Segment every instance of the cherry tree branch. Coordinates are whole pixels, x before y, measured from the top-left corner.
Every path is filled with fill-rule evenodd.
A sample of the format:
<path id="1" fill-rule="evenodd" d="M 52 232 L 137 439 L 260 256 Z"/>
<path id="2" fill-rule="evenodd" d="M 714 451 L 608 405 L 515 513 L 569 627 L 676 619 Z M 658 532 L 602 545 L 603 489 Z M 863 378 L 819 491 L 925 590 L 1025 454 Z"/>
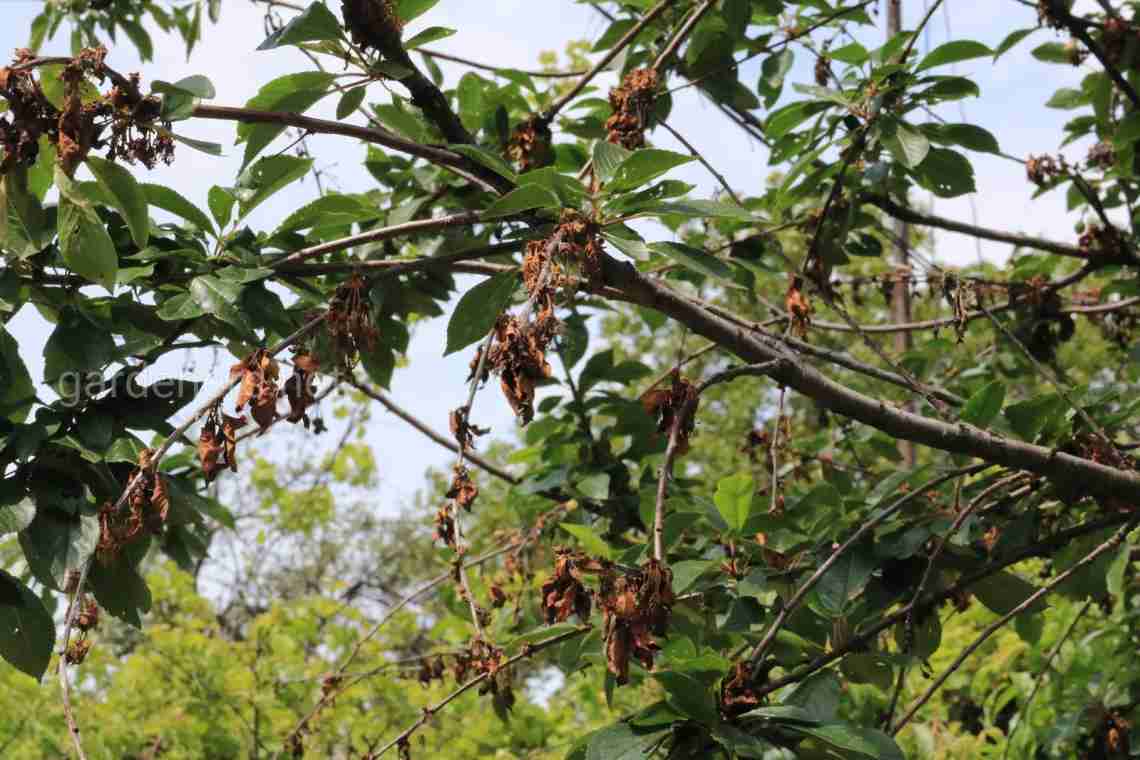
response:
<path id="1" fill-rule="evenodd" d="M 892 735 L 898 733 L 915 715 L 918 711 L 937 691 L 954 672 L 994 633 L 1001 628 L 1014 617 L 1032 606 L 1079 570 L 1095 560 L 1096 558 L 1120 545 L 1129 531 L 1137 524 L 1138 518 L 1134 517 L 1109 538 L 1012 609 L 984 629 L 931 684 L 924 693 L 911 706 L 890 731 Z"/>

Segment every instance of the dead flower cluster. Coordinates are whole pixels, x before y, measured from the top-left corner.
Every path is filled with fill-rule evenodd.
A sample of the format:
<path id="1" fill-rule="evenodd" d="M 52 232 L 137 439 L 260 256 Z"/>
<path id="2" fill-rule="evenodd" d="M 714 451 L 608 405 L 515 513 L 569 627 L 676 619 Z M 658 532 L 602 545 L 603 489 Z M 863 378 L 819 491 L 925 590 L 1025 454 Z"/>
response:
<path id="1" fill-rule="evenodd" d="M 349 373 L 355 366 L 361 351 L 374 350 L 379 333 L 372 321 L 368 298 L 368 285 L 366 279 L 355 274 L 338 287 L 329 305 L 326 320 L 327 329 L 334 342 L 334 350 L 338 358 L 339 367 Z"/>
<path id="2" fill-rule="evenodd" d="M 639 661 L 646 670 L 652 669 L 655 655 L 660 648 L 652 636 L 665 634 L 670 613 L 675 600 L 672 588 L 672 571 L 656 559 L 649 559 L 637 573 L 619 575 L 603 574 L 597 605 L 602 609 L 604 620 L 604 637 L 607 666 L 619 685 L 629 681 L 629 662 L 631 657 Z"/>
<path id="3" fill-rule="evenodd" d="M 108 502 L 98 511 L 100 534 L 96 549 L 97 556 L 104 562 L 109 562 L 116 558 L 123 547 L 135 541 L 145 533 L 159 534 L 165 524 L 169 509 L 169 498 L 163 476 L 154 471 L 152 463 L 153 450 L 143 449 L 140 453 L 136 469 L 130 475 L 127 482 L 133 485 L 128 496 L 126 509 L 117 509 L 113 503 Z"/>
<path id="4" fill-rule="evenodd" d="M 505 157 L 514 164 L 520 173 L 550 165 L 554 159 L 552 147 L 552 134 L 546 121 L 537 114 L 523 121 L 514 129 L 504 150 Z"/>
<path id="5" fill-rule="evenodd" d="M 644 133 L 648 123 L 648 116 L 654 100 L 659 83 L 658 73 L 652 68 L 640 68 L 629 72 L 620 85 L 610 91 L 609 98 L 613 113 L 605 123 L 608 141 L 630 150 L 642 147 L 645 141 Z"/>
<path id="6" fill-rule="evenodd" d="M 679 372 L 673 371 L 671 385 L 666 388 L 656 386 L 646 391 L 640 398 L 641 403 L 646 412 L 656 419 L 658 432 L 668 436 L 683 409 L 692 401 L 694 406 L 681 422 L 678 431 L 677 454 L 684 455 L 689 449 L 689 441 L 694 429 L 694 422 L 697 405 L 697 390 L 695 385 L 681 376 Z"/>

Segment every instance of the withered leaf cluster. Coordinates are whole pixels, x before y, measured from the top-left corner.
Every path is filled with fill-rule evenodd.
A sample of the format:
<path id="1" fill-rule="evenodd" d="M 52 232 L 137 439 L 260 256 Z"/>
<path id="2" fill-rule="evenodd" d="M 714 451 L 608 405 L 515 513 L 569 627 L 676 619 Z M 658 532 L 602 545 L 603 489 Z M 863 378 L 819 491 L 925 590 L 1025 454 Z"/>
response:
<path id="1" fill-rule="evenodd" d="M 462 450 L 467 451 L 473 444 L 475 438 L 487 434 L 489 429 L 476 426 L 468 420 L 469 407 L 465 405 L 452 410 L 449 416 L 449 427 L 453 436 Z"/>
<path id="2" fill-rule="evenodd" d="M 640 396 L 640 400 L 645 411 L 657 421 L 657 431 L 669 436 L 678 417 L 689 402 L 694 402 L 690 413 L 681 421 L 678 431 L 677 454 L 684 455 L 689 449 L 689 442 L 694 429 L 694 421 L 697 404 L 697 390 L 695 385 L 681 376 L 679 372 L 673 371 L 670 387 L 652 387 Z"/>
<path id="3" fill-rule="evenodd" d="M 152 464 L 153 451 L 144 448 L 140 453 L 137 467 L 130 475 L 127 482 L 135 485 L 130 492 L 125 509 L 116 509 L 115 505 L 108 502 L 99 511 L 100 536 L 96 548 L 97 556 L 102 560 L 108 562 L 116 558 L 123 547 L 136 541 L 146 532 L 157 534 L 163 530 L 169 510 L 169 497 L 163 476 L 154 471 Z"/>
<path id="4" fill-rule="evenodd" d="M 618 684 L 628 683 L 630 658 L 636 659 L 647 670 L 652 669 L 655 655 L 660 648 L 653 635 L 664 635 L 675 599 L 672 589 L 672 572 L 668 567 L 654 559 L 649 559 L 637 573 L 603 575 L 598 605 L 603 610 L 605 651 L 608 669 L 614 676 Z"/>
<path id="5" fill-rule="evenodd" d="M 433 540 L 441 541 L 450 548 L 456 549 L 455 531 L 455 527 L 449 504 L 445 504 L 437 511 L 434 521 L 435 528 L 433 536 Z"/>
<path id="6" fill-rule="evenodd" d="M 326 325 L 333 342 L 339 366 L 347 373 L 355 367 L 361 351 L 374 350 L 379 333 L 373 322 L 369 305 L 367 280 L 355 274 L 337 288 L 329 304 L 326 320 Z"/>
<path id="7" fill-rule="evenodd" d="M 555 562 L 553 574 L 543 584 L 541 589 L 543 617 L 546 623 L 551 624 L 567 620 L 571 614 L 576 614 L 582 622 L 587 622 L 591 613 L 592 603 L 591 595 L 582 582 L 583 573 L 592 573 L 609 572 L 609 565 L 587 557 L 582 553 L 572 551 L 563 547 L 555 547 Z"/>
<path id="8" fill-rule="evenodd" d="M 605 123 L 608 142 L 633 150 L 644 146 L 644 132 L 648 125 L 648 116 L 659 85 L 659 77 L 655 69 L 649 68 L 640 68 L 631 71 L 625 76 L 620 85 L 610 91 L 609 98 L 613 113 Z"/>
<path id="9" fill-rule="evenodd" d="M 231 379 L 241 378 L 235 406 L 235 411 L 240 413 L 248 404 L 251 415 L 263 434 L 276 420 L 278 415 L 276 405 L 279 394 L 278 383 L 280 370 L 278 364 L 266 349 L 259 349 L 231 368 L 230 373 Z"/>
<path id="10" fill-rule="evenodd" d="M 1067 170 L 1063 162 L 1052 156 L 1046 154 L 1041 156 L 1029 155 L 1025 163 L 1027 178 L 1036 185 L 1045 186 Z"/>
<path id="11" fill-rule="evenodd" d="M 417 680 L 425 687 L 430 686 L 433 681 L 442 680 L 446 671 L 445 663 L 443 657 L 429 657 L 422 660 L 417 676 Z"/>
<path id="12" fill-rule="evenodd" d="M 110 76 L 105 64 L 106 50 L 101 47 L 83 49 L 60 72 L 64 93 L 62 109 L 57 109 L 45 95 L 33 68 L 22 68 L 35 60 L 35 53 L 26 49 L 17 50 L 12 67 L 0 69 L 0 93 L 9 104 L 10 116 L 0 117 L 0 139 L 4 151 L 0 172 L 6 172 L 15 166 L 29 166 L 37 159 L 39 138 L 44 135 L 56 147 L 59 165 L 70 176 L 92 149 L 106 148 L 109 160 L 139 161 L 151 169 L 159 159 L 169 164 L 173 159 L 173 140 L 157 121 L 162 109 L 158 97 L 140 95 L 137 75 L 118 79 L 118 83 L 104 95 L 84 100 L 83 86 L 89 76 L 101 82 Z"/>
<path id="13" fill-rule="evenodd" d="M 799 337 L 804 337 L 811 323 L 812 307 L 803 290 L 803 279 L 793 275 L 790 279 L 789 285 L 785 297 L 785 307 L 791 322 L 792 331 Z"/>
<path id="14" fill-rule="evenodd" d="M 515 414 L 524 425 L 530 422 L 534 413 L 533 405 L 536 383 L 549 377 L 552 371 L 545 357 L 545 350 L 553 335 L 544 327 L 552 323 L 542 319 L 542 313 L 532 324 L 522 323 L 517 315 L 501 314 L 495 325 L 495 340 L 488 353 L 485 365 L 485 373 L 494 372 L 499 375 L 502 391 Z"/>
<path id="15" fill-rule="evenodd" d="M 286 419 L 291 423 L 303 422 L 305 428 L 309 430 L 311 421 L 307 412 L 308 407 L 315 401 L 315 385 L 313 379 L 315 375 L 319 370 L 319 362 L 310 354 L 306 352 L 296 354 L 293 358 L 293 373 L 284 383 L 283 394 L 290 404 L 290 411 Z"/>
<path id="16" fill-rule="evenodd" d="M 514 164 L 520 173 L 550 165 L 555 160 L 552 148 L 552 134 L 546 121 L 538 115 L 533 115 L 516 126 L 509 139 L 504 151 L 505 157 Z"/>
<path id="17" fill-rule="evenodd" d="M 472 506 L 479 493 L 478 489 L 472 480 L 468 468 L 460 464 L 455 466 L 451 483 L 448 490 L 445 494 L 447 498 L 454 499 L 456 503 L 467 511 L 471 511 Z"/>
<path id="18" fill-rule="evenodd" d="M 200 465 L 207 482 L 212 482 L 220 470 L 227 469 L 237 472 L 236 447 L 238 432 L 248 422 L 244 416 L 234 417 L 220 413 L 216 407 L 211 410 L 200 432 L 197 449 Z"/>
<path id="19" fill-rule="evenodd" d="M 761 700 L 756 691 L 756 682 L 752 679 L 750 666 L 745 662 L 737 662 L 721 685 L 720 705 L 722 714 L 731 717 L 738 716 L 761 705 Z"/>

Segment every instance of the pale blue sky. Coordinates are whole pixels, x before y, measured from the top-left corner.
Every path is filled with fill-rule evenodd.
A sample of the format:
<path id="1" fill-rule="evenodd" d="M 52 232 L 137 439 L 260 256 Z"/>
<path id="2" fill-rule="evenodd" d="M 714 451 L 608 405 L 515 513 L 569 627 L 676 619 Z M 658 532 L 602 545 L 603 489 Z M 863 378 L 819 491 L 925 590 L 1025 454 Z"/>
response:
<path id="1" fill-rule="evenodd" d="M 503 65 L 534 66 L 541 50 L 562 50 L 568 40 L 598 37 L 606 22 L 587 6 L 564 0 L 444 0 L 408 30 L 437 25 L 457 28 L 459 33 L 432 46 L 438 50 Z M 130 46 L 112 48 L 109 63 L 121 71 L 141 71 L 145 85 L 156 78 L 172 81 L 191 74 L 205 74 L 217 85 L 217 104 L 242 105 L 267 81 L 282 74 L 308 69 L 311 65 L 293 50 L 254 51 L 263 38 L 263 7 L 243 0 L 225 0 L 220 25 L 204 30 L 203 39 L 188 62 L 178 40 L 156 45 L 157 61 L 143 66 Z M 1055 150 L 1061 126 L 1071 114 L 1042 107 L 1054 89 L 1077 80 L 1087 72 L 1036 62 L 1028 52 L 1039 43 L 1058 38 L 1051 30 L 1041 30 L 994 66 L 984 60 L 960 66 L 958 72 L 976 78 L 983 97 L 963 103 L 967 117 L 996 133 L 1004 150 L 1018 156 Z M 1062 195 L 1031 202 L 1031 190 L 1019 165 L 996 158 L 974 154 L 978 182 L 977 223 L 1070 241 L 1075 218 L 1066 214 Z M 462 403 L 469 351 L 442 359 L 446 317 L 418 327 L 410 352 L 411 367 L 397 373 L 391 396 L 438 429 L 446 429 L 446 411 Z M 757 193 L 770 172 L 765 153 L 691 88 L 677 97 L 670 123 L 699 148 L 741 193 Z M 368 433 L 378 458 L 381 482 L 378 507 L 386 513 L 403 505 L 422 483 L 420 474 L 428 465 L 446 465 L 450 455 L 377 407 Z M 233 147 L 234 124 L 193 120 L 178 125 L 178 132 L 227 145 L 226 157 L 214 158 L 181 147 L 174 166 L 156 168 L 145 180 L 169 184 L 205 209 L 206 190 L 213 184 L 232 184 L 242 151 Z M 1035 24 L 1035 12 L 1011 0 L 947 0 L 919 46 L 921 51 L 946 41 L 948 23 L 955 37 L 973 37 L 995 47 L 1009 30 Z M 368 189 L 373 182 L 359 163 L 364 149 L 342 138 L 314 137 L 310 143 L 318 164 L 336 176 L 336 188 L 350 192 Z M 35 379 L 42 373 L 41 348 L 48 332 L 29 306 L 9 324 Z M 42 3 L 20 0 L 7 0 L 0 49 L 9 51 L 26 43 L 26 30 Z M 249 221 L 256 228 L 268 228 L 316 192 L 309 181 L 273 198 L 255 211 Z M 496 387 L 491 386 L 476 401 L 476 421 L 492 427 L 496 436 L 511 435 L 514 419 Z M 937 258 L 952 264 L 970 264 L 976 258 L 973 240 L 939 233 Z M 706 197 L 717 187 L 697 163 L 679 169 L 675 176 L 697 184 Z M 972 213 L 968 199 L 934 202 L 935 212 L 968 221 Z M 923 0 L 903 0 L 907 27 L 923 13 Z M 274 432 L 273 439 L 303 446 L 303 431 Z M 48 54 L 67 54 L 67 36 L 64 32 L 43 50 Z M 332 119 L 336 99 L 329 98 L 311 113 Z M 864 30 L 857 35 L 869 46 L 882 40 L 881 30 Z M 991 258 L 1008 256 L 1007 246 L 986 245 L 983 253 Z M 652 140 L 661 147 L 678 148 L 670 137 L 659 129 Z M 758 61 L 748 65 L 741 80 L 751 85 L 757 78 Z M 462 66 L 443 65 L 450 82 L 463 73 Z M 199 373 L 211 363 L 209 354 L 194 357 Z M 952 121 L 961 120 L 956 104 L 941 113 Z M 384 90 L 376 84 L 368 92 L 371 100 L 383 100 Z M 807 54 L 799 53 L 797 67 L 811 66 Z M 172 361 L 163 367 L 178 372 L 183 363 Z"/>

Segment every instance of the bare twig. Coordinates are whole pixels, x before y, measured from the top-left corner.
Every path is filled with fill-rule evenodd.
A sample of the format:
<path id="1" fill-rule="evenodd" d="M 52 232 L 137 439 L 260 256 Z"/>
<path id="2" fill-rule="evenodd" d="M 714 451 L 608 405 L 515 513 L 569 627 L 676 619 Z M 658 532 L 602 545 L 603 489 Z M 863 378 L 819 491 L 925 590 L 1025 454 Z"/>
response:
<path id="1" fill-rule="evenodd" d="M 654 20 L 672 4 L 673 0 L 663 0 L 644 14 L 640 20 L 624 34 L 606 54 L 567 92 L 555 101 L 542 115 L 542 120 L 547 123 L 551 122 L 559 112 L 583 90 L 596 75 L 600 72 L 638 36 L 644 28 Z"/>
<path id="2" fill-rule="evenodd" d="M 860 540 L 884 521 L 896 513 L 907 504 L 927 492 L 955 478 L 984 470 L 987 465 L 976 465 L 962 468 L 940 476 L 906 493 L 889 506 L 880 510 L 877 515 L 862 523 L 858 530 L 832 553 L 786 602 L 754 650 L 751 656 L 754 672 L 758 670 L 768 649 L 790 614 L 795 611 L 809 592 L 835 563 Z"/>
<path id="3" fill-rule="evenodd" d="M 892 735 L 898 733 L 915 716 L 918 711 L 937 691 L 948 678 L 994 633 L 1001 628 L 1014 617 L 1032 606 L 1079 570 L 1103 554 L 1119 546 L 1127 534 L 1137 524 L 1137 518 L 1133 517 L 1130 521 L 1119 529 L 1110 537 L 1015 607 L 985 628 L 970 645 L 963 649 L 954 660 L 931 684 L 923 694 L 911 706 L 890 731 Z"/>
<path id="4" fill-rule="evenodd" d="M 1078 624 L 1093 604 L 1093 599 L 1089 598 L 1076 613 L 1073 619 L 1047 656 L 1036 679 L 1028 697 L 1019 711 L 1020 715 L 1018 721 L 1014 724 L 1007 737 L 1002 755 L 1002 760 L 1007 757 L 1015 734 L 1023 723 L 1027 723 L 1030 717 L 1029 710 L 1048 673 L 1053 662 L 1060 652 L 1063 646 L 1075 631 Z"/>
<path id="5" fill-rule="evenodd" d="M 691 13 L 667 45 L 654 61 L 651 67 L 654 71 L 660 72 L 662 68 L 669 59 L 685 41 L 700 20 L 715 4 L 716 0 L 705 0 L 705 2 Z"/>

